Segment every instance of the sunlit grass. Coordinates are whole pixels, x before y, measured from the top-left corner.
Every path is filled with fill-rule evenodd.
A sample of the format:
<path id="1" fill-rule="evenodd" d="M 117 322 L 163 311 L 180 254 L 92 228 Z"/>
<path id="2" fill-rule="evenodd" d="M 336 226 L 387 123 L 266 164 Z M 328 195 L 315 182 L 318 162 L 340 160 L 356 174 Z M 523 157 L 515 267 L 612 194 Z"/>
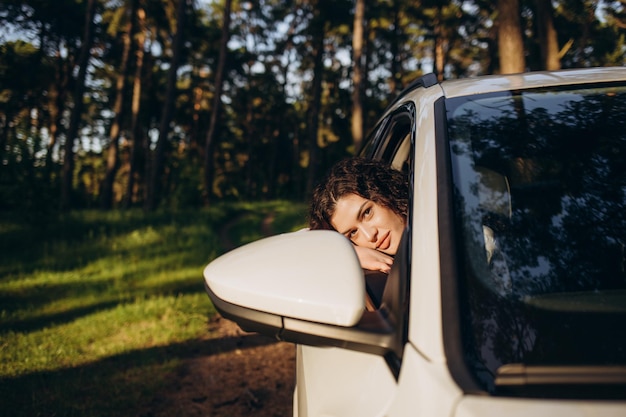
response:
<path id="1" fill-rule="evenodd" d="M 196 281 L 198 292 L 202 289 L 200 275 L 202 265 L 216 256 L 221 249 L 213 224 L 200 218 L 196 225 L 181 225 L 170 223 L 157 226 L 143 226 L 126 230 L 103 232 L 90 238 L 58 241 L 58 235 L 44 236 L 44 241 L 34 246 L 25 254 L 27 265 L 19 265 L 19 254 L 5 263 L 14 265 L 12 270 L 0 277 L 1 318 L 3 322 L 35 318 L 109 302 L 127 302 L 138 297 L 166 294 L 188 289 Z M 89 231 L 90 221 L 86 221 L 84 227 Z M 41 253 L 39 258 L 33 257 L 37 252 Z"/>
<path id="2" fill-rule="evenodd" d="M 181 360 L 198 350 L 198 341 L 207 337 L 209 318 L 216 313 L 204 291 L 202 270 L 207 263 L 229 248 L 260 238 L 265 233 L 280 233 L 301 228 L 305 225 L 304 206 L 287 202 L 219 205 L 210 209 L 146 214 L 140 211 L 103 213 L 95 211 L 74 213 L 42 222 L 22 222 L 5 215 L 0 221 L 0 409 L 10 410 L 13 416 L 48 415 L 80 415 L 87 416 L 128 415 L 161 388 Z"/>
<path id="3" fill-rule="evenodd" d="M 177 296 L 159 296 L 118 305 L 76 318 L 70 322 L 29 332 L 9 332 L 3 336 L 2 355 L 0 362 L 0 375 L 12 377 L 34 372 L 52 371 L 62 368 L 72 368 L 129 351 L 183 342 L 198 336 L 198 331 L 205 330 L 207 317 L 214 312 L 203 293 Z"/>

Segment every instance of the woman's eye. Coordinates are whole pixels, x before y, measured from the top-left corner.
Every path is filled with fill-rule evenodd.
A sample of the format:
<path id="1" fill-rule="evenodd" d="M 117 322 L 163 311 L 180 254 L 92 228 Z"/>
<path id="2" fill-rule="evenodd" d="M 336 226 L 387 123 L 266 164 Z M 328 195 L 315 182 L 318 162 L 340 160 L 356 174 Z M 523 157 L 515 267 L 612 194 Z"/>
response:
<path id="1" fill-rule="evenodd" d="M 372 211 L 372 209 L 370 208 L 366 208 L 363 213 L 364 217 L 366 217 L 370 215 Z"/>
<path id="2" fill-rule="evenodd" d="M 356 235 L 357 231 L 356 229 L 351 231 L 348 234 L 350 238 L 354 237 Z"/>

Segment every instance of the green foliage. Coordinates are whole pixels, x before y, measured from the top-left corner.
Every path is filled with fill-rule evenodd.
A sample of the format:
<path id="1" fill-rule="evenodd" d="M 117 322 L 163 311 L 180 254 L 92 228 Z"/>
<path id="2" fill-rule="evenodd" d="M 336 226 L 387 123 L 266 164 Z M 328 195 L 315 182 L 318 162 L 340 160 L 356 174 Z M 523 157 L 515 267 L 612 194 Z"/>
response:
<path id="1" fill-rule="evenodd" d="M 173 56 L 173 37 L 176 26 L 176 0 L 137 2 L 130 1 L 98 2 L 92 53 L 78 138 L 66 138 L 76 88 L 79 56 L 84 30 L 86 0 L 11 0 L 0 3 L 0 135 L 0 210 L 21 210 L 33 217 L 59 206 L 66 140 L 75 144 L 72 172 L 72 210 L 101 206 L 105 172 L 116 172 L 112 206 L 121 208 L 127 199 L 142 207 L 148 184 L 161 183 L 160 208 L 195 208 L 219 198 L 234 201 L 297 199 L 304 196 L 310 164 L 318 176 L 339 159 L 357 151 L 351 136 L 353 1 L 269 1 L 233 3 L 221 106 L 213 140 L 207 152 L 205 141 L 213 117 L 224 2 L 194 2 L 188 9 L 171 122 L 166 135 L 162 175 L 151 175 L 166 93 L 167 76 Z M 459 78 L 498 71 L 497 4 L 483 0 L 453 1 L 421 1 L 367 1 L 364 43 L 363 128 L 368 133 L 389 101 L 410 81 L 426 72 L 441 71 L 442 78 Z M 551 7 L 562 68 L 625 64 L 624 2 L 602 2 L 595 0 L 541 1 Z M 117 81 L 123 58 L 123 32 L 130 30 L 133 40 L 147 38 L 145 45 L 131 44 L 119 136 L 119 151 L 115 164 L 108 162 Z M 520 12 L 527 69 L 543 69 L 536 2 L 521 1 Z M 314 68 L 314 40 L 321 26 L 324 30 L 323 66 Z M 321 103 L 313 105 L 313 81 L 321 80 Z M 128 183 L 134 183 L 131 200 L 126 196 Z M 309 119 L 314 108 L 318 118 Z M 205 188 L 205 179 L 213 183 Z"/>
<path id="2" fill-rule="evenodd" d="M 163 388 L 181 360 L 212 349 L 207 328 L 208 320 L 215 312 L 203 289 L 202 269 L 211 260 L 228 249 L 261 237 L 265 234 L 295 230 L 305 225 L 304 205 L 285 201 L 263 203 L 220 204 L 210 209 L 154 212 L 147 214 L 138 210 L 106 212 L 86 211 L 50 216 L 47 223 L 34 224 L 15 214 L 3 215 L 0 227 L 0 410 L 11 410 L 11 416 L 57 415 L 62 416 L 133 416 Z"/>

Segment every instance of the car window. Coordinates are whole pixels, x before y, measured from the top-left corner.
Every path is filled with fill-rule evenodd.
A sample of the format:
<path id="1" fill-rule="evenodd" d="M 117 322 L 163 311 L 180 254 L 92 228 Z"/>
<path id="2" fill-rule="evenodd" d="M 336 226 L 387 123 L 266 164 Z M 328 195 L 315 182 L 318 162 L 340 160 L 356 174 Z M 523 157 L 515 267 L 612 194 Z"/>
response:
<path id="1" fill-rule="evenodd" d="M 409 173 L 411 152 L 412 148 L 412 135 L 414 123 L 414 107 L 411 105 L 404 105 L 379 123 L 370 136 L 363 149 L 360 155 L 371 158 L 383 160 L 389 162 L 391 166 L 407 174 Z"/>
<path id="2" fill-rule="evenodd" d="M 605 85 L 581 88 L 517 91 L 451 99 L 446 102 L 458 234 L 461 298 L 465 355 L 474 375 L 489 391 L 496 391 L 505 367 L 572 366 L 626 366 L 626 333 L 623 329 L 626 313 L 625 245 L 626 241 L 626 176 L 624 166 L 626 155 L 626 86 Z"/>

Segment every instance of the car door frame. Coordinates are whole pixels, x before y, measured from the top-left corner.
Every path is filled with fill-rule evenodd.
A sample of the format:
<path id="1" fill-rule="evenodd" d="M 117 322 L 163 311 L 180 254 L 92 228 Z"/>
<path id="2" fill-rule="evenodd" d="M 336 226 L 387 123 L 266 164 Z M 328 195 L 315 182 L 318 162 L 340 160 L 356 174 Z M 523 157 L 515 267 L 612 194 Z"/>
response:
<path id="1" fill-rule="evenodd" d="M 402 171 L 406 174 L 409 185 L 409 207 L 413 207 L 413 154 L 416 132 L 416 118 L 417 110 L 415 104 L 411 101 L 406 101 L 389 110 L 371 132 L 360 156 L 389 162 L 391 166 Z M 407 222 L 391 274 L 398 275 L 387 280 L 383 297 L 390 305 L 385 305 L 396 324 L 398 347 L 394 352 L 384 355 L 391 371 L 397 380 L 401 368 L 403 351 L 408 338 L 408 329 L 410 290 L 411 262 L 412 210 L 408 209 Z"/>

